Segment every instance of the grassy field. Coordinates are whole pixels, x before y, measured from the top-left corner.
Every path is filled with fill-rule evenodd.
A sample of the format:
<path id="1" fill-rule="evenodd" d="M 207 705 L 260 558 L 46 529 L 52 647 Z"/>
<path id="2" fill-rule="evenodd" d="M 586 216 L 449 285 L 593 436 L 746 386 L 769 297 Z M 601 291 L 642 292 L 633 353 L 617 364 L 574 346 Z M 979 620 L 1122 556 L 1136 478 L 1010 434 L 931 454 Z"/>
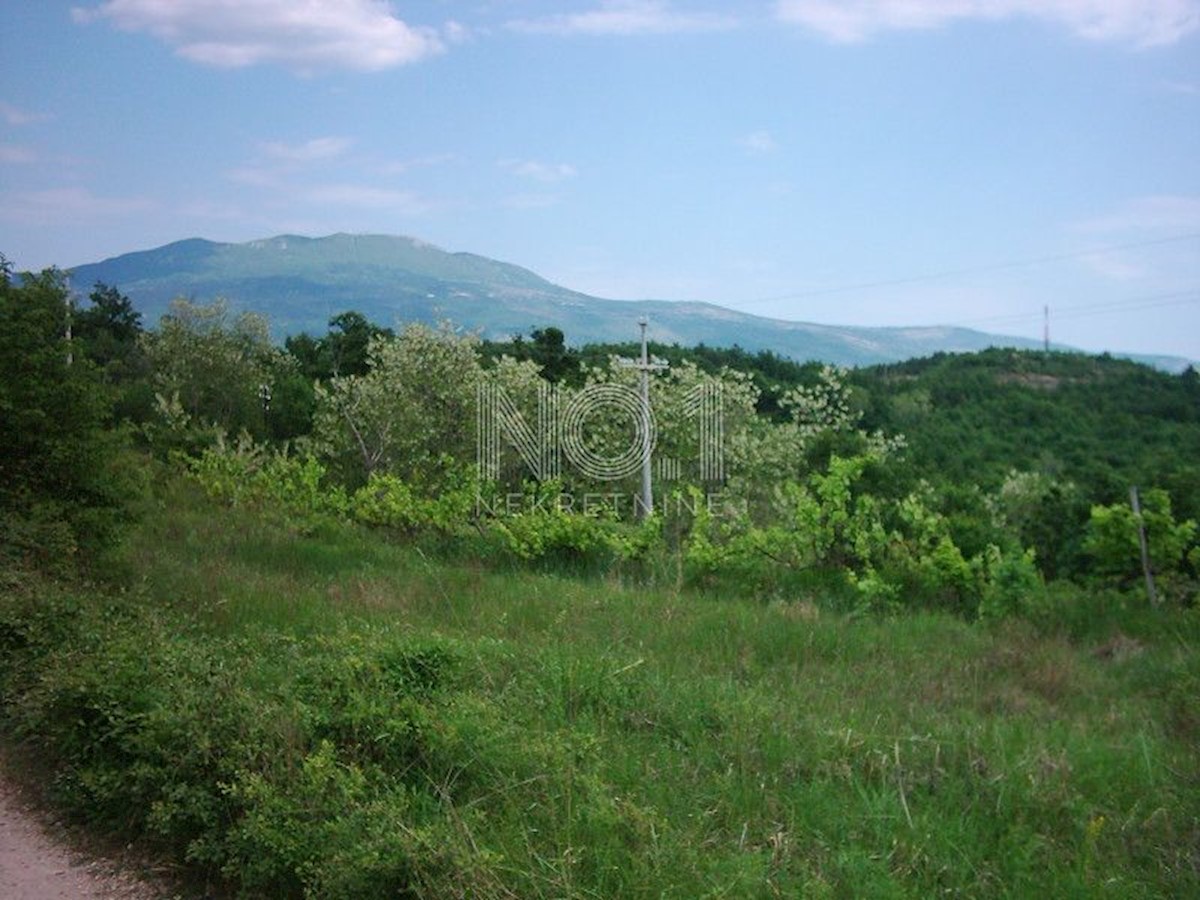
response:
<path id="1" fill-rule="evenodd" d="M 354 527 L 330 524 L 304 534 L 256 512 L 215 507 L 184 484 L 166 486 L 123 551 L 124 590 L 63 587 L 29 576 L 6 576 L 0 612 L 5 729 L 56 761 L 55 796 L 77 815 L 144 840 L 251 896 L 399 897 L 1144 897 L 1200 895 L 1200 617 L 1196 610 L 1150 611 L 1112 595 L 1067 597 L 1054 623 L 984 626 L 926 613 L 884 620 L 839 618 L 811 603 L 722 599 L 660 587 L 515 571 L 464 556 L 424 552 Z"/>

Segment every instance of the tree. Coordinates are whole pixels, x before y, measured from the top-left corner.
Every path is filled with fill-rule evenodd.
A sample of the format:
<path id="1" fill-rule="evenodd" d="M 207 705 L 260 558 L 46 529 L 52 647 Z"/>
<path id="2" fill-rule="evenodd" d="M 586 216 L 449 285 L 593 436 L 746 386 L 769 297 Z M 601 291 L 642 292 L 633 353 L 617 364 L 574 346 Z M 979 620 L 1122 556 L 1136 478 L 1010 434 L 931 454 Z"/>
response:
<path id="1" fill-rule="evenodd" d="M 0 457 L 0 553 L 53 564 L 82 552 L 88 556 L 108 545 L 120 520 L 128 486 L 113 469 L 124 443 L 119 434 L 105 430 L 110 404 L 108 393 L 93 365 L 67 335 L 69 293 L 64 275 L 56 269 L 23 274 L 14 282 L 7 265 L 0 265 L 0 435 L 4 435 Z"/>
<path id="2" fill-rule="evenodd" d="M 113 362 L 124 361 L 137 352 L 139 339 L 142 333 L 141 316 L 134 308 L 130 300 L 115 287 L 98 282 L 89 296 L 91 306 L 78 311 L 74 316 L 73 333 L 83 344 L 88 356 L 103 368 Z"/>
<path id="3" fill-rule="evenodd" d="M 371 341 L 377 338 L 394 337 L 394 332 L 390 329 L 377 326 L 357 311 L 346 311 L 332 317 L 328 323 L 330 331 L 324 337 L 316 338 L 306 333 L 288 337 L 285 342 L 286 350 L 299 362 L 301 372 L 310 380 L 326 381 L 335 376 L 365 375 L 369 368 L 368 350 Z"/>
<path id="4" fill-rule="evenodd" d="M 532 340 L 531 359 L 541 367 L 542 376 L 552 384 L 570 379 L 578 373 L 580 367 L 578 354 L 573 350 L 566 347 L 564 333 L 558 327 L 547 327 L 532 330 L 530 336 Z"/>
<path id="5" fill-rule="evenodd" d="M 377 336 L 369 342 L 367 374 L 338 376 L 317 387 L 317 408 L 314 420 L 314 439 L 323 452 L 339 464 L 348 483 L 362 483 L 373 473 L 392 474 L 422 484 L 435 483 L 444 473 L 446 458 L 463 464 L 474 458 L 473 433 L 476 388 L 481 370 L 475 338 L 458 334 L 446 325 L 436 329 L 412 323 L 396 337 Z"/>
<path id="6" fill-rule="evenodd" d="M 394 337 L 394 331 L 377 326 L 357 311 L 346 311 L 329 319 L 330 332 L 326 339 L 328 345 L 333 375 L 365 375 L 369 367 L 369 349 L 372 339 Z"/>
<path id="7" fill-rule="evenodd" d="M 143 346 L 141 316 L 134 308 L 129 298 L 114 287 L 98 282 L 89 296 L 90 305 L 74 311 L 72 318 L 72 334 L 77 339 L 85 356 L 96 364 L 106 381 L 113 386 L 113 414 L 115 419 L 146 423 L 153 416 L 154 402 L 150 365 Z"/>
<path id="8" fill-rule="evenodd" d="M 179 411 L 200 428 L 215 426 L 233 433 L 245 430 L 256 436 L 265 436 L 267 410 L 277 373 L 285 369 L 281 353 L 270 341 L 266 319 L 250 312 L 231 318 L 227 303 L 222 299 L 206 305 L 178 298 L 172 302 L 157 331 L 146 334 L 145 348 L 154 370 L 154 383 L 163 404 L 177 402 Z"/>
<path id="9" fill-rule="evenodd" d="M 1093 506 L 1083 548 L 1092 559 L 1097 573 L 1127 584 L 1135 583 L 1141 576 L 1141 561 L 1137 519 L 1128 503 L 1117 503 L 1110 506 Z M 1188 552 L 1193 549 L 1197 533 L 1197 523 L 1191 519 L 1177 522 L 1172 512 L 1170 496 L 1164 489 L 1150 489 L 1141 496 L 1142 517 L 1146 533 L 1152 569 L 1157 575 L 1168 575 L 1181 572 L 1188 564 Z"/>

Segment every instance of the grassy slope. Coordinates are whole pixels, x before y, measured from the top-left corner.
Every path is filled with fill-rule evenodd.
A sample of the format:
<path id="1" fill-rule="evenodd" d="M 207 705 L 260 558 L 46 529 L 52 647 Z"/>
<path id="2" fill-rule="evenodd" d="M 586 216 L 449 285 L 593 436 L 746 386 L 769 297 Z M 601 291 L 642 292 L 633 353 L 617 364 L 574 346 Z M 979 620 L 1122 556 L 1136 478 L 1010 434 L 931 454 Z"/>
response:
<path id="1" fill-rule="evenodd" d="M 114 682 L 135 656 L 138 716 L 112 728 L 122 767 L 104 767 L 80 750 L 62 780 L 64 795 L 106 822 L 192 839 L 154 779 L 112 773 L 154 765 L 153 725 L 196 706 L 186 758 L 206 747 L 198 770 L 235 783 L 214 800 L 210 784 L 189 787 L 222 808 L 240 834 L 223 852 L 192 840 L 191 856 L 216 861 L 260 891 L 391 897 L 405 883 L 421 896 L 617 897 L 928 896 L 945 891 L 978 896 L 1182 896 L 1200 889 L 1200 764 L 1195 757 L 1198 619 L 1195 612 L 1149 615 L 1096 609 L 1075 635 L 1041 636 L 1023 625 L 991 630 L 944 617 L 915 616 L 882 622 L 833 619 L 805 606 L 767 606 L 441 561 L 340 525 L 305 537 L 249 513 L 219 510 L 176 488 L 130 542 L 127 554 L 139 588 L 120 602 L 136 607 L 106 641 L 108 612 L 88 620 L 94 643 L 40 656 L 33 682 L 7 686 L 15 725 L 69 746 L 83 732 L 54 718 L 66 698 L 94 712 L 103 705 L 77 699 L 90 666 Z M 215 722 L 236 706 L 255 722 L 235 720 L 236 750 L 222 745 Z M 405 692 L 388 694 L 379 673 L 403 650 Z M 122 790 L 159 817 L 121 810 Z M 1116 620 L 1136 641 L 1111 644 Z M 389 854 L 411 856 L 403 867 L 389 866 Z"/>

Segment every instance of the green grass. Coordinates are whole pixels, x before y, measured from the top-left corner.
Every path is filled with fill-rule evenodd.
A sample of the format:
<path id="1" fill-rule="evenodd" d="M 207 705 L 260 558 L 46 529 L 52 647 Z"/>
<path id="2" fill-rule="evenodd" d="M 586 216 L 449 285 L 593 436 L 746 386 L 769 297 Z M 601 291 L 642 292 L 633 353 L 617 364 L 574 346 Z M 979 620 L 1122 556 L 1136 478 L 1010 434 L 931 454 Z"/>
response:
<path id="1" fill-rule="evenodd" d="M 1199 617 L 1195 611 L 1141 612 L 1115 597 L 1070 596 L 1054 627 L 972 625 L 948 616 L 920 614 L 885 620 L 839 618 L 810 604 L 718 599 L 671 590 L 508 570 L 460 554 L 448 560 L 342 524 L 302 534 L 251 512 L 218 508 L 175 485 L 148 515 L 123 552 L 131 587 L 116 596 L 10 578 L 0 620 L 7 728 L 56 755 L 62 801 L 105 827 L 133 832 L 224 876 L 251 896 L 677 897 L 1182 896 L 1200 892 Z"/>

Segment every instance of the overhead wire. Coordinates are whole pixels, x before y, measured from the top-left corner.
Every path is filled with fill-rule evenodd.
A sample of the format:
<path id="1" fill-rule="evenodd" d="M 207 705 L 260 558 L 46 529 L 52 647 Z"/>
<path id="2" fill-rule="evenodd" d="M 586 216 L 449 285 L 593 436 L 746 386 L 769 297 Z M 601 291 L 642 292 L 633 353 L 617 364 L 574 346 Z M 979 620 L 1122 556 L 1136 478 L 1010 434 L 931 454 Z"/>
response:
<path id="1" fill-rule="evenodd" d="M 742 308 L 784 301 L 860 291 L 885 287 L 893 287 L 965 276 L 1010 270 L 1075 259 L 1081 259 L 1106 253 L 1143 248 L 1200 239 L 1200 231 L 1157 239 L 1108 245 L 1085 250 L 1061 253 L 909 276 L 795 291 L 771 296 L 738 301 L 737 308 Z"/>
<path id="2" fill-rule="evenodd" d="M 1051 307 L 1055 320 L 1078 318 L 1133 310 L 1154 308 L 1200 302 L 1200 287 L 1185 290 L 1114 301 L 1058 307 Z M 1011 324 L 1043 319 L 1043 310 L 1027 313 L 987 316 L 955 321 L 948 324 L 959 326 Z"/>

